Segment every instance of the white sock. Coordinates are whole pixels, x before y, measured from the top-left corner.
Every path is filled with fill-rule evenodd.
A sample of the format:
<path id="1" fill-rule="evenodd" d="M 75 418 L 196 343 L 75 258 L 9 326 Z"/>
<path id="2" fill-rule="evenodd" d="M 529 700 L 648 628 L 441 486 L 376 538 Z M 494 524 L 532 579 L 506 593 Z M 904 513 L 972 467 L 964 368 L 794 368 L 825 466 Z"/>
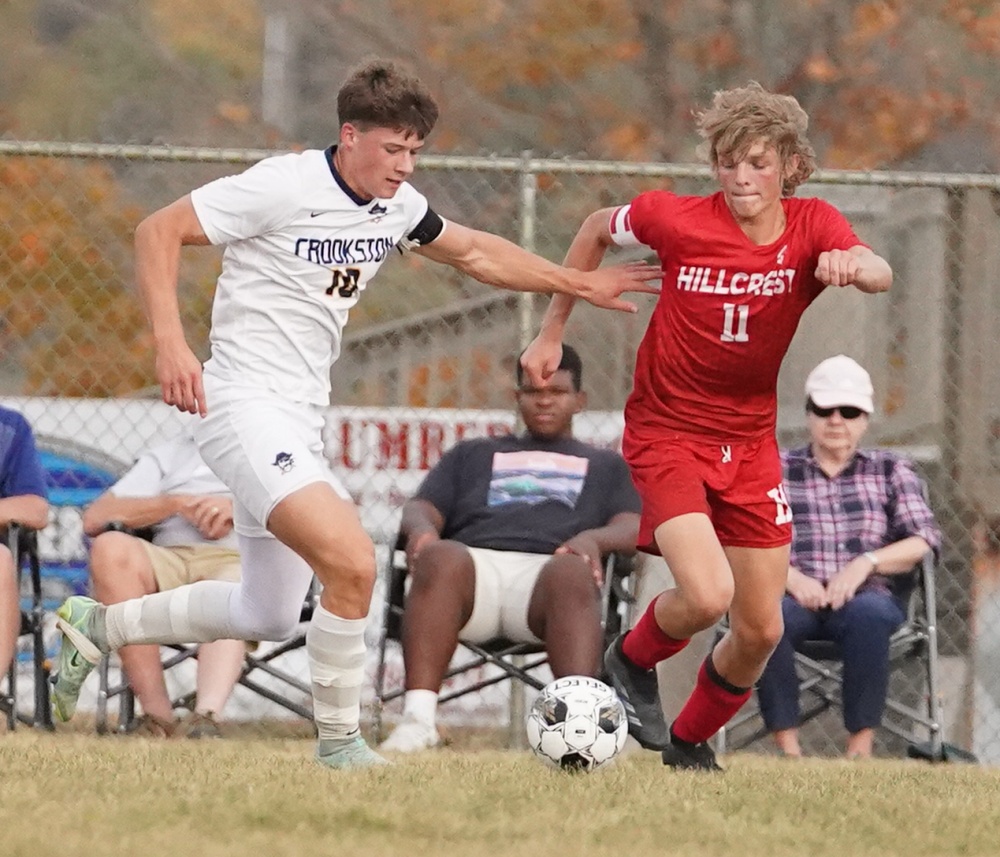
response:
<path id="1" fill-rule="evenodd" d="M 238 584 L 224 581 L 201 581 L 196 583 L 110 605 L 106 608 L 105 617 L 107 642 L 110 649 L 115 650 L 129 644 L 158 643 L 166 644 L 210 642 L 219 639 L 239 638 L 232 630 L 230 600 L 238 588 Z"/>
<path id="2" fill-rule="evenodd" d="M 434 728 L 436 721 L 436 711 L 439 694 L 433 691 L 424 689 L 406 690 L 404 697 L 404 718 L 412 719 L 424 725 Z"/>
<path id="3" fill-rule="evenodd" d="M 113 650 L 134 643 L 185 643 L 208 642 L 220 639 L 281 640 L 291 635 L 297 626 L 304 598 L 313 576 L 309 565 L 292 550 L 274 538 L 254 538 L 239 536 L 242 573 L 241 583 L 207 580 L 108 606 L 105 615 L 107 643 Z"/>
<path id="4" fill-rule="evenodd" d="M 309 659 L 312 683 L 314 717 L 320 741 L 345 738 L 360 731 L 360 699 L 363 680 L 366 649 L 364 639 L 365 619 L 345 619 L 332 614 L 321 606 L 317 606 L 307 631 L 306 644 Z"/>

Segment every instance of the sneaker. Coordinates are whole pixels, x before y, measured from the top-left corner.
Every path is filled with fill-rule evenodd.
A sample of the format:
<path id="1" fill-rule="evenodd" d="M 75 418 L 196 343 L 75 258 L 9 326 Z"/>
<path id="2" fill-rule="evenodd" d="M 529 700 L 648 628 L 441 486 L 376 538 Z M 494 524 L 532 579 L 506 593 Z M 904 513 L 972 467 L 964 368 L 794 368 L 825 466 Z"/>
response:
<path id="1" fill-rule="evenodd" d="M 403 753 L 419 752 L 438 746 L 442 743 L 440 735 L 435 727 L 411 718 L 404 718 L 388 738 L 380 745 L 380 749 L 385 751 Z"/>
<path id="2" fill-rule="evenodd" d="M 720 772 L 724 770 L 718 764 L 713 748 L 707 742 L 703 742 L 695 744 L 681 740 L 675 737 L 671 728 L 670 733 L 670 744 L 662 752 L 663 764 L 676 769 Z"/>
<path id="3" fill-rule="evenodd" d="M 317 750 L 316 759 L 320 764 L 336 769 L 355 769 L 377 767 L 391 764 L 390 762 L 371 749 L 363 738 L 359 735 L 353 739 L 329 753 L 321 755 Z"/>
<path id="4" fill-rule="evenodd" d="M 51 679 L 53 685 L 52 696 L 53 713 L 56 719 L 63 722 L 69 721 L 75 712 L 80 690 L 86 678 L 103 656 L 101 651 L 88 635 L 98 603 L 92 599 L 81 596 L 70 596 L 57 611 L 57 627 L 63 634 L 58 660 L 58 671 Z"/>
<path id="5" fill-rule="evenodd" d="M 181 721 L 179 725 L 179 736 L 191 739 L 219 739 L 223 737 L 222 732 L 213 712 L 199 712 L 195 711 Z"/>
<path id="6" fill-rule="evenodd" d="M 626 657 L 622 649 L 623 633 L 615 639 L 604 654 L 604 666 L 610 683 L 623 704 L 627 715 L 629 732 L 642 747 L 653 750 L 662 750 L 669 746 L 670 739 L 660 700 L 656 669 L 646 670 L 636 665 Z"/>
<path id="7" fill-rule="evenodd" d="M 132 737 L 155 739 L 168 739 L 174 737 L 178 726 L 177 721 L 164 719 L 151 714 L 144 714 L 132 723 L 126 734 Z"/>

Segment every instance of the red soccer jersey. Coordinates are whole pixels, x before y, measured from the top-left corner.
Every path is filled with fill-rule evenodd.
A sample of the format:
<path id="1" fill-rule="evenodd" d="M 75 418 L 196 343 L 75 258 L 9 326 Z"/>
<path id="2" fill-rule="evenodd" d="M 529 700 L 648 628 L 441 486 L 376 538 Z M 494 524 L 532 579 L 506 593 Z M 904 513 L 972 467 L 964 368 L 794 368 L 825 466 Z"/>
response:
<path id="1" fill-rule="evenodd" d="M 634 386 L 625 408 L 629 429 L 645 435 L 672 431 L 726 441 L 752 440 L 774 431 L 776 418 L 776 389 L 778 370 L 804 311 L 825 287 L 813 276 L 821 251 L 847 249 L 862 243 L 842 213 L 821 199 L 782 199 L 787 221 L 783 234 L 771 244 L 755 246 L 736 223 L 720 191 L 710 196 L 680 196 L 661 190 L 642 194 L 612 214 L 611 237 L 620 245 L 644 244 L 656 251 L 664 271 L 662 290 L 637 354 Z"/>

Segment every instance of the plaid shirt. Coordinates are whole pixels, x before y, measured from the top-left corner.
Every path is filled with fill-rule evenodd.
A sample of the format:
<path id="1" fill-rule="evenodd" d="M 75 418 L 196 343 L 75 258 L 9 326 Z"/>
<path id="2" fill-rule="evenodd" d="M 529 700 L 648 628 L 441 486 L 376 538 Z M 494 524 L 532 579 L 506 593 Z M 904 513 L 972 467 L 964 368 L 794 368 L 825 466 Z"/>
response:
<path id="1" fill-rule="evenodd" d="M 783 456 L 785 490 L 793 514 L 793 534 L 790 565 L 803 573 L 826 583 L 854 557 L 912 536 L 921 536 L 936 553 L 940 546 L 941 534 L 925 498 L 924 483 L 907 460 L 885 450 L 859 450 L 841 473 L 831 479 L 823 472 L 808 447 L 785 451 Z M 875 574 L 865 581 L 861 589 L 890 589 L 887 576 Z"/>

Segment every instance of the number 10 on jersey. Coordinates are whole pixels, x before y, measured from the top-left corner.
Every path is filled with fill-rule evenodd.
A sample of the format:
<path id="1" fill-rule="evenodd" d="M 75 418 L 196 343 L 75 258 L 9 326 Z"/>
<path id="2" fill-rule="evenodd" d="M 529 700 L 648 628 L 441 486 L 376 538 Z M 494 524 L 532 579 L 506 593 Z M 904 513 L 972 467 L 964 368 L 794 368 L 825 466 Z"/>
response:
<path id="1" fill-rule="evenodd" d="M 326 289 L 326 294 L 331 296 L 335 294 L 342 298 L 352 298 L 357 292 L 359 287 L 358 285 L 361 273 L 360 269 L 356 268 L 348 268 L 336 269 L 332 269 L 332 284 Z"/>
<path id="2" fill-rule="evenodd" d="M 748 342 L 747 324 L 749 313 L 749 306 L 729 303 L 723 303 L 724 312 L 723 329 L 721 335 L 721 342 Z"/>

